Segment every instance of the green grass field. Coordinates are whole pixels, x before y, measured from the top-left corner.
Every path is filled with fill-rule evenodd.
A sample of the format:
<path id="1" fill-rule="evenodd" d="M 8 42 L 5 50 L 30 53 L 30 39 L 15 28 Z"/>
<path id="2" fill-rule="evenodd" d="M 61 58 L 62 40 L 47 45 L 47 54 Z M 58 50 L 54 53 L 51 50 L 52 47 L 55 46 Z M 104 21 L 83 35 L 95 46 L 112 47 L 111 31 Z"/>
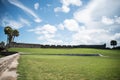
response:
<path id="1" fill-rule="evenodd" d="M 74 49 L 50 49 L 32 48 L 11 48 L 10 51 L 17 51 L 25 53 L 31 53 L 28 55 L 21 55 L 21 56 L 19 60 L 18 72 L 19 74 L 18 80 L 120 80 L 120 50 L 110 50 L 92 49 L 86 49 L 82 48 Z M 42 55 L 45 54 L 76 54 L 87 53 L 85 54 L 95 53 L 93 54 L 99 53 L 105 56 L 107 57 L 89 56 L 67 56 L 49 55 Z"/>

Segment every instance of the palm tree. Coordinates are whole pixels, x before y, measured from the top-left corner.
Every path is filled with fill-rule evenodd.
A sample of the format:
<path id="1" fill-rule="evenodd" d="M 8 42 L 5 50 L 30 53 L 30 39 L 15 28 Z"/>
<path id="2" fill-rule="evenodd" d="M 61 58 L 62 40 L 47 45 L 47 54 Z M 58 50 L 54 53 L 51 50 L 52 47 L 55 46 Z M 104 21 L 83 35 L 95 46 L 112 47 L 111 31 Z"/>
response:
<path id="1" fill-rule="evenodd" d="M 7 36 L 7 44 L 9 44 L 11 42 L 12 38 L 12 33 L 13 31 L 11 27 L 9 26 L 8 26 L 4 28 L 4 32 Z"/>
<path id="2" fill-rule="evenodd" d="M 19 31 L 15 29 L 14 31 L 10 26 L 8 26 L 4 28 L 4 32 L 7 36 L 7 43 L 10 47 L 11 42 L 13 42 L 15 37 L 18 37 L 19 35 Z"/>
<path id="3" fill-rule="evenodd" d="M 13 29 L 13 35 L 12 33 L 13 37 L 12 41 L 14 42 L 14 38 L 19 36 L 19 31 L 15 29 L 14 31 Z"/>
<path id="4" fill-rule="evenodd" d="M 113 48 L 117 45 L 117 41 L 115 40 L 111 40 L 110 44 L 112 44 L 110 45 L 114 47 Z"/>

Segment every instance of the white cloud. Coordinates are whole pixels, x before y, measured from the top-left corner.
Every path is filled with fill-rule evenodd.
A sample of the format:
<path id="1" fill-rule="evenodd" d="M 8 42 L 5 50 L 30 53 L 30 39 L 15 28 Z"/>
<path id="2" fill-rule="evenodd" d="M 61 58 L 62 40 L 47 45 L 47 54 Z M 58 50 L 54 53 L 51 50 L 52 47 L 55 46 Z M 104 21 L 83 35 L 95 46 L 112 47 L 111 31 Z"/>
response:
<path id="1" fill-rule="evenodd" d="M 53 10 L 56 12 L 62 11 L 63 12 L 68 13 L 70 10 L 70 8 L 66 6 L 62 6 L 62 9 L 61 7 L 57 7 Z"/>
<path id="2" fill-rule="evenodd" d="M 42 21 L 41 20 L 40 18 L 37 18 L 33 20 L 38 23 Z"/>
<path id="3" fill-rule="evenodd" d="M 78 44 L 83 43 L 87 43 L 85 44 L 94 43 L 99 43 L 106 42 L 110 41 L 116 32 L 117 31 L 118 31 L 120 24 L 119 26 L 120 19 L 119 14 L 119 10 L 120 4 L 119 6 L 120 0 L 112 1 L 114 0 L 91 0 L 89 4 L 82 9 L 78 9 L 74 14 L 73 18 L 79 22 L 81 25 L 81 23 L 85 26 L 85 30 L 78 32 L 80 33 L 73 34 L 73 42 L 80 43 Z M 108 3 L 109 1 L 109 4 L 106 5 L 106 3 Z M 92 31 L 95 30 L 97 31 Z M 99 31 L 99 35 L 98 33 Z M 118 16 L 115 16 L 116 15 Z M 86 33 L 83 33 L 84 32 Z"/>
<path id="4" fill-rule="evenodd" d="M 18 29 L 23 27 L 23 24 L 13 20 L 9 21 L 4 21 L 5 25 L 6 26 L 10 26 L 15 29 Z"/>
<path id="5" fill-rule="evenodd" d="M 46 33 L 51 33 L 51 34 L 56 32 L 57 30 L 57 28 L 56 27 L 49 24 L 47 24 L 41 27 L 42 26 L 40 26 L 34 29 L 30 29 L 29 31 L 37 32 L 37 34 Z"/>
<path id="6" fill-rule="evenodd" d="M 25 19 L 21 17 L 20 17 L 18 21 L 14 20 L 10 19 L 12 18 L 7 17 L 3 17 L 3 19 L 1 19 L 1 26 L 6 27 L 6 26 L 10 26 L 15 29 L 17 29 L 21 28 L 25 26 L 30 26 L 30 22 Z"/>
<path id="7" fill-rule="evenodd" d="M 34 29 L 27 30 L 30 32 L 33 32 L 38 35 L 37 39 L 43 41 L 43 44 L 56 45 L 60 45 L 65 44 L 62 40 L 58 39 L 55 39 L 55 38 L 57 34 L 56 35 L 57 29 L 55 26 L 49 24 L 45 24 L 45 25 L 37 27 Z"/>
<path id="8" fill-rule="evenodd" d="M 49 33 L 51 33 L 51 34 L 56 32 L 57 31 L 56 27 L 48 24 L 44 25 L 41 29 L 41 30 L 46 31 Z"/>
<path id="9" fill-rule="evenodd" d="M 37 14 L 36 14 L 30 9 L 17 0 L 8 0 L 9 2 L 10 3 L 25 11 L 26 12 L 31 15 L 35 18 L 34 21 L 37 22 L 41 22 L 42 21 L 38 16 Z"/>
<path id="10" fill-rule="evenodd" d="M 82 4 L 83 3 L 79 0 L 61 0 L 61 3 L 66 6 L 73 5 L 77 6 L 81 6 Z"/>
<path id="11" fill-rule="evenodd" d="M 120 4 L 119 6 L 120 0 L 112 1 L 114 0 L 109 0 L 109 5 L 108 3 L 108 5 L 105 4 L 108 2 L 108 0 L 91 0 L 89 4 L 88 2 L 88 5 L 81 9 L 81 8 L 76 11 L 73 15 L 73 19 L 67 19 L 62 22 L 64 23 L 60 23 L 58 26 L 59 29 L 62 30 L 66 29 L 70 31 L 77 31 L 75 32 L 70 36 L 69 37 L 73 36 L 72 37 L 72 41 L 68 44 L 80 45 L 78 44 L 102 44 L 107 43 L 107 46 L 110 46 L 110 40 L 114 39 L 118 41 L 119 43 L 120 41 L 120 37 L 119 33 L 120 27 L 119 29 L 120 23 L 119 10 Z M 57 8 L 62 10 L 64 10 L 61 8 Z M 66 3 L 64 3 L 67 5 L 70 5 Z M 67 42 L 62 43 L 64 44 Z M 102 3 L 102 7 L 101 5 Z M 82 27 L 81 25 L 82 23 Z"/>
<path id="12" fill-rule="evenodd" d="M 21 23 L 26 25 L 29 26 L 30 26 L 30 22 L 27 20 L 21 17 L 20 16 L 20 21 Z"/>
<path id="13" fill-rule="evenodd" d="M 52 38 L 56 36 L 53 34 L 43 34 L 36 39 L 41 40 L 47 40 Z"/>
<path id="14" fill-rule="evenodd" d="M 116 33 L 113 37 L 113 39 L 118 40 L 120 41 L 120 33 Z"/>
<path id="15" fill-rule="evenodd" d="M 119 10 L 120 4 L 119 6 L 120 0 L 112 1 L 114 0 L 109 0 L 109 4 L 107 6 L 106 3 L 108 3 L 108 0 L 90 0 L 90 4 L 89 2 L 85 7 L 81 9 L 81 8 L 76 11 L 73 15 L 73 19 L 66 19 L 61 23 L 57 25 L 58 29 L 63 30 L 67 29 L 68 30 L 72 32 L 72 34 L 71 35 L 67 35 L 67 37 L 71 37 L 72 35 L 71 41 L 65 42 L 63 40 L 59 39 L 53 39 L 56 37 L 56 33 L 57 29 L 53 29 L 51 30 L 48 28 L 47 27 L 43 28 L 41 26 L 40 30 L 38 27 L 38 31 L 34 32 L 38 34 L 42 34 L 42 36 L 38 38 L 40 39 L 38 40 L 45 40 L 49 43 L 53 44 L 72 44 L 76 45 L 83 44 L 102 44 L 107 43 L 108 46 L 110 41 L 110 40 L 114 39 L 118 40 L 119 43 L 120 41 L 120 36 L 119 29 L 120 23 Z M 61 0 L 62 6 L 60 7 L 55 8 L 54 10 L 57 12 L 59 11 L 66 12 L 66 13 L 70 11 L 70 5 L 73 5 L 78 6 L 78 5 L 74 3 L 70 3 L 75 0 Z M 55 33 L 48 32 L 51 31 Z M 44 27 L 46 25 L 42 26 Z M 48 29 L 47 31 L 46 28 Z M 50 26 L 52 26 L 51 24 Z M 41 30 L 42 28 L 42 32 Z"/>
<path id="16" fill-rule="evenodd" d="M 92 0 L 85 8 L 81 9 L 80 9 L 74 13 L 74 20 L 75 18 L 78 22 L 85 23 L 85 25 L 87 25 L 92 26 L 89 24 L 93 23 L 98 20 L 101 19 L 102 16 L 109 16 L 107 17 L 111 16 L 118 15 L 118 13 L 120 5 L 119 6 L 120 0 L 112 1 L 114 0 L 109 0 L 109 5 L 108 3 L 108 5 L 105 4 L 108 2 L 108 0 Z M 102 7 L 101 5 L 102 3 Z"/>
<path id="17" fill-rule="evenodd" d="M 73 19 L 66 19 L 63 24 L 65 28 L 66 28 L 70 31 L 78 31 L 79 29 L 79 24 Z"/>
<path id="18" fill-rule="evenodd" d="M 62 3 L 62 7 L 58 7 L 54 8 L 54 11 L 57 12 L 63 12 L 68 13 L 70 11 L 70 7 L 68 6 L 72 5 L 77 6 L 81 6 L 82 5 L 82 1 L 80 0 L 61 0 L 60 2 Z"/>
<path id="19" fill-rule="evenodd" d="M 41 27 L 41 26 L 34 29 L 31 29 L 27 31 L 33 32 L 39 35 L 41 35 L 41 36 L 37 38 L 40 40 L 44 40 L 45 39 L 46 40 L 54 37 L 57 30 L 57 28 L 56 27 L 49 24 L 47 24 L 45 25 Z"/>
<path id="20" fill-rule="evenodd" d="M 39 6 L 39 3 L 35 3 L 34 5 L 34 9 L 37 10 L 38 10 Z"/>
<path id="21" fill-rule="evenodd" d="M 48 39 L 46 44 L 55 45 L 59 45 L 63 44 L 63 41 L 62 40 L 52 39 Z"/>
<path id="22" fill-rule="evenodd" d="M 115 17 L 115 22 L 119 24 L 120 24 L 120 17 L 116 16 Z"/>
<path id="23" fill-rule="evenodd" d="M 66 29 L 70 31 L 79 31 L 80 29 L 79 24 L 76 20 L 72 19 L 65 19 L 63 23 L 61 23 L 58 25 L 58 29 L 62 30 Z M 81 28 L 82 28 L 82 27 L 81 26 Z"/>
<path id="24" fill-rule="evenodd" d="M 72 43 L 77 44 L 103 44 L 107 42 L 108 42 L 109 39 L 111 39 L 111 35 L 110 37 L 109 33 L 102 29 L 100 30 L 101 29 L 98 30 L 94 29 L 88 30 L 90 29 L 86 30 L 87 29 L 83 30 L 82 30 L 72 35 L 72 39 L 73 39 Z M 101 33 L 102 33 L 102 34 L 101 35 Z"/>
<path id="25" fill-rule="evenodd" d="M 34 29 L 28 30 L 32 32 L 33 32 L 39 36 L 38 39 L 39 40 L 47 41 L 44 43 L 53 44 L 73 44 L 77 45 L 82 44 L 102 44 L 106 43 L 109 44 L 109 42 L 111 39 L 115 39 L 119 41 L 120 43 L 120 36 L 119 29 L 120 23 L 119 11 L 120 4 L 119 6 L 120 0 L 112 1 L 114 0 L 94 0 L 90 0 L 90 3 L 87 4 L 87 6 L 81 9 L 81 8 L 76 11 L 75 12 L 73 15 L 73 19 L 66 19 L 61 23 L 57 25 L 58 29 L 63 30 L 67 29 L 68 30 L 72 32 L 71 35 L 67 35 L 67 37 L 71 37 L 72 35 L 72 41 L 70 42 L 65 42 L 59 38 L 58 40 L 56 37 L 57 29 L 55 26 L 48 24 L 46 24 L 42 26 L 37 27 Z M 80 3 L 73 2 L 78 0 L 61 0 L 62 6 L 60 7 L 55 8 L 54 10 L 57 12 L 59 11 L 66 12 L 66 13 L 70 11 L 70 5 L 79 6 Z M 22 22 L 26 24 L 27 25 L 30 23 L 24 20 L 20 20 L 20 22 Z M 37 20 L 35 21 L 40 22 L 40 19 L 38 18 L 35 19 Z M 109 4 L 106 5 L 107 2 L 109 1 Z M 15 24 L 17 24 L 17 23 L 12 22 Z M 18 24 L 19 25 L 21 26 L 21 24 Z M 115 31 L 119 30 L 118 31 L 118 32 Z M 62 31 L 61 34 L 62 36 Z M 66 31 L 65 33 L 67 33 Z M 81 4 L 82 6 L 82 3 Z M 63 33 L 64 35 L 64 32 Z M 62 37 L 63 39 L 63 36 Z"/>
<path id="26" fill-rule="evenodd" d="M 63 30 L 64 30 L 64 25 L 60 23 L 58 26 L 58 29 Z"/>
<path id="27" fill-rule="evenodd" d="M 102 18 L 102 22 L 105 24 L 109 25 L 114 24 L 114 20 L 106 17 L 107 16 L 103 16 Z"/>
<path id="28" fill-rule="evenodd" d="M 103 16 L 101 20 L 101 22 L 107 25 L 120 24 L 120 17 L 116 16 L 112 17 L 114 18 L 108 18 L 110 17 Z"/>
<path id="29" fill-rule="evenodd" d="M 80 45 L 78 44 L 102 44 L 107 43 L 107 47 L 109 44 L 111 43 L 109 43 L 111 39 L 115 39 L 119 41 L 120 43 L 119 34 L 116 32 L 118 32 L 120 28 L 119 27 L 120 22 L 119 11 L 118 13 L 119 9 L 120 5 L 119 6 L 120 1 L 118 0 L 116 0 L 116 2 L 112 0 L 109 0 L 109 5 L 108 3 L 108 5 L 105 4 L 108 2 L 108 0 L 91 0 L 86 7 L 85 7 L 81 9 L 79 9 L 74 13 L 73 18 L 74 19 L 67 19 L 62 22 L 64 23 L 60 23 L 58 26 L 59 29 L 62 30 L 66 29 L 70 31 L 77 31 L 70 36 L 69 37 L 73 36 L 72 37 L 72 41 L 68 44 Z M 58 11 L 63 11 L 62 7 L 59 7 L 55 9 L 58 9 Z M 63 3 L 68 6 L 66 6 L 67 8 L 71 4 L 67 4 L 67 2 L 65 2 Z M 67 42 L 63 42 L 64 45 Z M 66 12 L 69 12 L 69 10 L 67 11 L 66 9 Z M 83 26 L 79 25 L 82 24 Z M 101 5 L 102 3 L 102 7 Z M 57 13 L 57 10 L 56 11 Z M 118 16 L 115 16 L 116 15 Z M 108 26 L 109 25 L 111 26 Z"/>

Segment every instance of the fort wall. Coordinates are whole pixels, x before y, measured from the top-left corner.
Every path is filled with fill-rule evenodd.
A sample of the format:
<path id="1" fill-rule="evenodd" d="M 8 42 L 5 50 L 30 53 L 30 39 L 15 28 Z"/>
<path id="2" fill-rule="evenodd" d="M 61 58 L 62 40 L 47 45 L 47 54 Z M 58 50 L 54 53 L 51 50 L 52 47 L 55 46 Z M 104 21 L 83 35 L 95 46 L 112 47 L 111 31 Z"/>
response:
<path id="1" fill-rule="evenodd" d="M 14 42 L 12 43 L 11 43 L 10 47 L 21 48 L 92 48 L 105 49 L 106 48 L 106 44 L 98 45 L 47 45 L 37 44 L 23 43 L 18 43 Z"/>

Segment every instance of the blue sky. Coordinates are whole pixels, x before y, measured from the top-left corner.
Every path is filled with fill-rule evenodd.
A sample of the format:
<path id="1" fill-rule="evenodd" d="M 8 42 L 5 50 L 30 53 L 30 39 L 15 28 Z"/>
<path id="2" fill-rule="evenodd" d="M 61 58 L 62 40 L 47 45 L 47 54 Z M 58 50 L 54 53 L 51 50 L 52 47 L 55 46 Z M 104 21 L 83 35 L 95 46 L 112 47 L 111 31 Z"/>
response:
<path id="1" fill-rule="evenodd" d="M 16 42 L 30 43 L 49 44 L 53 44 L 58 45 L 56 44 L 62 45 L 60 44 L 70 45 L 89 44 L 102 44 L 107 43 L 107 46 L 109 46 L 109 42 L 113 39 L 117 40 L 119 46 L 120 44 L 120 0 L 0 0 L 0 33 L 1 31 L 0 37 L 0 41 L 6 41 L 6 36 L 3 31 L 5 26 L 10 26 L 15 29 L 18 29 L 20 33 L 20 36 L 16 38 L 15 39 Z"/>

